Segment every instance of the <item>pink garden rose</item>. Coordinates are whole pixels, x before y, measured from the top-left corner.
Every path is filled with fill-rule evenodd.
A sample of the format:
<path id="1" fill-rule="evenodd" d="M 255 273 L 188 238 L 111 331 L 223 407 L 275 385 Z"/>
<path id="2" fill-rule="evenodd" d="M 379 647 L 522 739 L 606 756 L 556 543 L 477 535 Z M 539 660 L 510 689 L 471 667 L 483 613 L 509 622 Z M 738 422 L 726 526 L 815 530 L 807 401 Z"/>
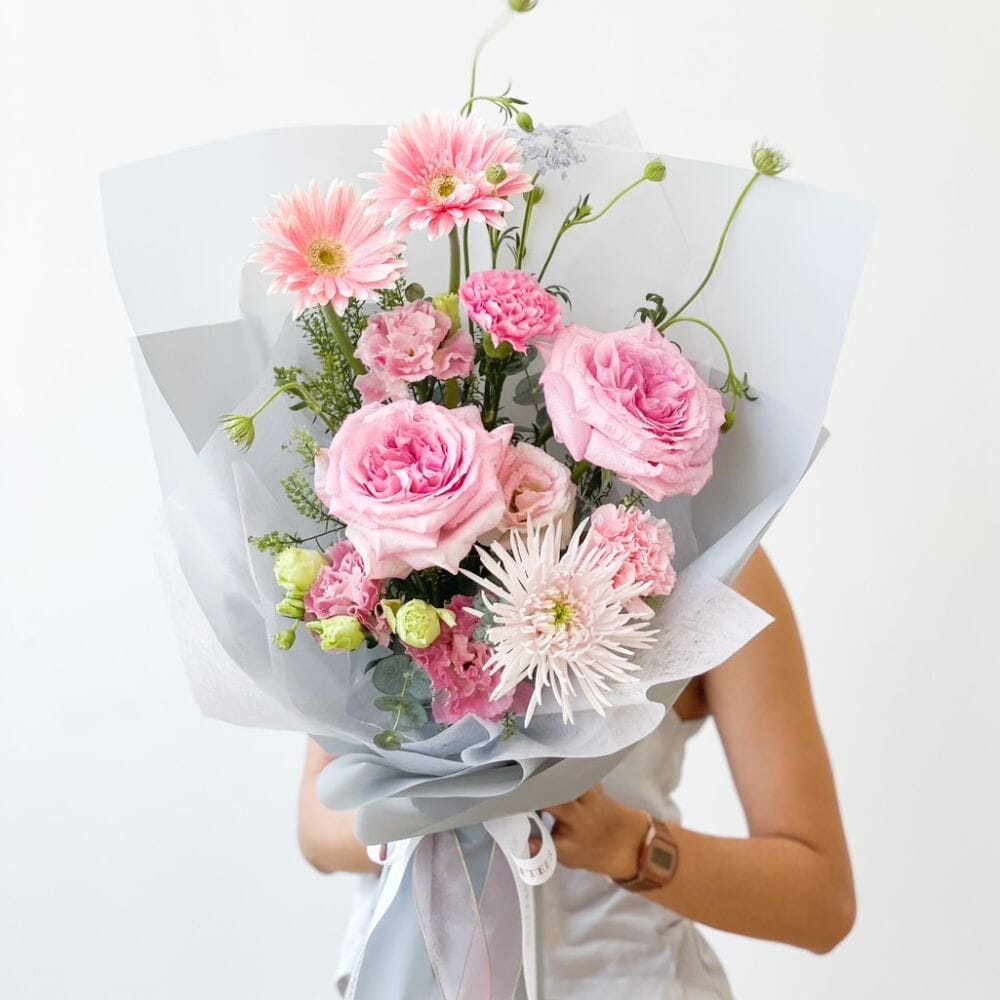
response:
<path id="1" fill-rule="evenodd" d="M 433 691 L 432 708 L 435 721 L 446 724 L 456 723 L 468 715 L 475 715 L 484 720 L 497 721 L 507 712 L 524 713 L 531 694 L 531 685 L 521 685 L 512 692 L 494 701 L 491 696 L 501 676 L 491 673 L 487 666 L 491 653 L 491 647 L 472 638 L 479 622 L 478 617 L 467 610 L 473 603 L 471 598 L 459 594 L 445 606 L 457 616 L 454 629 L 442 622 L 441 633 L 434 643 L 424 649 L 408 648 L 409 656 L 428 673 Z"/>
<path id="2" fill-rule="evenodd" d="M 370 576 L 377 579 L 404 578 L 412 571 L 438 566 L 454 574 L 478 537 L 498 525 L 506 506 L 498 471 L 514 428 L 508 424 L 488 433 L 483 427 L 478 409 L 474 405 L 451 410 L 436 404 L 402 400 L 385 405 L 371 404 L 348 416 L 327 448 L 318 451 L 315 466 L 315 491 L 334 517 L 346 524 L 346 535 L 358 549 Z"/>
<path id="3" fill-rule="evenodd" d="M 357 355 L 370 372 L 356 380 L 356 384 L 365 402 L 381 402 L 388 398 L 403 399 L 408 395 L 408 384 L 419 382 L 430 376 L 443 380 L 454 377 L 467 377 L 472 370 L 475 348 L 471 335 L 463 328 L 453 331 L 450 317 L 427 301 L 421 300 L 396 309 L 378 314 L 370 319 L 357 344 Z"/>
<path id="4" fill-rule="evenodd" d="M 391 632 L 379 607 L 383 591 L 383 582 L 368 575 L 361 555 L 350 541 L 343 540 L 334 544 L 326 553 L 327 565 L 321 570 L 304 598 L 305 611 L 312 619 L 321 620 L 343 615 L 353 616 L 383 644 L 387 644 Z"/>
<path id="5" fill-rule="evenodd" d="M 500 467 L 499 474 L 506 505 L 502 520 L 496 528 L 483 535 L 479 542 L 485 545 L 502 538 L 512 531 L 526 530 L 529 520 L 538 527 L 559 523 L 562 527 L 562 537 L 565 543 L 571 535 L 576 493 L 568 468 L 541 449 L 525 442 L 521 442 L 507 449 Z"/>
<path id="6" fill-rule="evenodd" d="M 667 596 L 676 584 L 676 573 L 671 564 L 675 549 L 671 527 L 667 521 L 637 507 L 627 508 L 613 504 L 606 504 L 596 509 L 591 517 L 587 539 L 588 545 L 612 551 L 622 559 L 614 581 L 616 588 L 644 582 L 649 588 L 646 596 Z M 652 611 L 640 596 L 628 606 L 632 614 L 649 615 Z"/>
<path id="7" fill-rule="evenodd" d="M 516 351 L 524 353 L 532 340 L 538 339 L 547 340 L 552 338 L 562 326 L 562 312 L 558 301 L 542 287 L 532 275 L 519 270 L 491 270 L 472 274 L 461 286 L 459 295 L 471 319 L 485 331 L 489 332 L 495 343 L 508 342 Z"/>
<path id="8" fill-rule="evenodd" d="M 604 334 L 579 326 L 568 326 L 555 341 L 541 379 L 547 407 L 556 439 L 563 443 L 576 461 L 585 460 L 612 472 L 656 501 L 679 494 L 696 495 L 712 475 L 712 461 L 725 415 L 721 395 L 704 382 L 678 348 L 649 322 L 640 327 Z"/>

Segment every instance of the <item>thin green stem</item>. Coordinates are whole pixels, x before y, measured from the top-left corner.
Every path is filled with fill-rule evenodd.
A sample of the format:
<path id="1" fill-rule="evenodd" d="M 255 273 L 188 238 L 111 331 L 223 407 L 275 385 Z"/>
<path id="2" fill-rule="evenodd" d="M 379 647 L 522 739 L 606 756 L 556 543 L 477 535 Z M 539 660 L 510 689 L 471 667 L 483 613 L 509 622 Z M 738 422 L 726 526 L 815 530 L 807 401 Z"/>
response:
<path id="1" fill-rule="evenodd" d="M 681 315 L 695 300 L 708 284 L 714 273 L 720 258 L 730 230 L 738 212 L 747 196 L 755 183 L 762 174 L 757 171 L 747 183 L 738 198 L 727 220 L 717 245 L 716 250 L 706 275 L 694 291 L 675 312 L 676 317 Z"/>
<path id="2" fill-rule="evenodd" d="M 543 280 L 546 272 L 552 260 L 562 238 L 572 225 L 565 221 L 560 227 L 558 232 L 538 276 L 539 283 Z"/>
<path id="3" fill-rule="evenodd" d="M 467 279 L 471 275 L 470 260 L 469 233 L 468 222 L 463 229 L 462 243 L 463 247 L 464 274 Z"/>
<path id="4" fill-rule="evenodd" d="M 735 379 L 736 375 L 731 355 L 725 340 L 714 327 L 700 318 L 683 316 L 678 315 L 666 321 L 658 328 L 661 333 L 666 331 L 669 327 L 678 323 L 686 322 L 700 326 L 710 332 L 722 348 L 726 361 L 728 374 Z"/>
<path id="5" fill-rule="evenodd" d="M 322 306 L 323 315 L 333 334 L 339 348 L 345 359 L 353 371 L 358 375 L 364 375 L 367 371 L 366 367 L 355 354 L 353 345 L 347 332 L 342 320 L 336 313 L 329 302 Z"/>
<path id="6" fill-rule="evenodd" d="M 494 96 L 481 95 L 471 96 L 459 111 L 462 116 L 468 116 L 471 112 L 476 102 L 488 102 L 493 103 L 497 100 Z"/>
<path id="7" fill-rule="evenodd" d="M 487 45 L 492 39 L 505 25 L 511 15 L 511 11 L 507 8 L 497 19 L 491 27 L 482 37 L 475 48 L 472 65 L 469 95 L 470 101 L 475 96 L 479 58 Z M 463 109 L 462 114 L 467 115 L 472 107 L 467 105 L 470 110 Z"/>
<path id="8" fill-rule="evenodd" d="M 304 537 L 298 540 L 298 544 L 303 544 L 311 541 L 316 542 L 321 538 L 340 531 L 342 526 L 334 528 L 331 528 L 313 535 Z"/>
<path id="9" fill-rule="evenodd" d="M 724 429 L 728 429 L 734 420 L 737 403 L 742 393 L 738 387 L 742 385 L 736 373 L 730 351 L 723 337 L 713 326 L 699 318 L 678 315 L 664 322 L 658 329 L 664 333 L 670 326 L 684 322 L 696 325 L 708 331 L 718 342 L 724 354 L 727 366 L 727 378 L 721 389 L 730 392 L 731 398 L 731 406 Z"/>
<path id="10" fill-rule="evenodd" d="M 531 187 L 527 195 L 527 202 L 522 226 L 520 246 L 515 261 L 515 265 L 516 269 L 522 269 L 527 251 L 527 239 L 533 212 L 535 201 L 533 196 L 535 187 L 540 173 L 536 171 L 531 180 Z"/>
<path id="11" fill-rule="evenodd" d="M 399 695 L 400 703 L 395 715 L 391 728 L 393 732 L 397 731 L 400 724 L 403 707 L 403 700 L 406 696 L 412 675 L 408 673 L 404 675 L 403 683 Z"/>
<path id="12" fill-rule="evenodd" d="M 451 409 L 455 408 L 459 405 L 460 399 L 460 388 L 458 379 L 453 377 L 444 382 L 442 393 L 442 397 L 445 407 Z"/>
<path id="13" fill-rule="evenodd" d="M 449 289 L 450 293 L 457 293 L 461 282 L 461 250 L 457 228 L 453 227 L 449 235 L 450 259 L 450 266 Z"/>
<path id="14" fill-rule="evenodd" d="M 561 225 L 546 259 L 538 275 L 538 280 L 542 281 L 563 236 L 573 227 L 596 222 L 608 213 L 620 200 L 647 180 L 646 176 L 642 176 L 627 186 L 609 201 L 607 205 L 597 213 L 574 219 L 567 217 Z"/>
<path id="15" fill-rule="evenodd" d="M 493 269 L 496 269 L 500 244 L 500 232 L 492 227 L 487 227 L 488 234 L 490 242 L 491 256 L 491 265 Z"/>
<path id="16" fill-rule="evenodd" d="M 272 393 L 258 408 L 248 415 L 248 418 L 253 421 L 284 392 L 288 391 L 293 387 L 297 386 L 297 383 L 292 382 L 290 383 L 285 383 L 277 387 Z"/>
<path id="17" fill-rule="evenodd" d="M 298 396 L 305 402 L 309 409 L 324 421 L 331 433 L 335 433 L 337 428 L 327 417 L 314 397 L 300 384 L 296 382 L 287 382 L 277 387 L 267 399 L 247 417 L 252 422 L 283 393 L 290 393 Z"/>
<path id="18" fill-rule="evenodd" d="M 609 202 L 600 212 L 585 217 L 572 223 L 572 225 L 582 225 L 595 222 L 607 214 L 614 205 L 633 190 L 645 182 L 648 178 L 644 176 L 638 179 L 627 186 L 613 198 Z"/>

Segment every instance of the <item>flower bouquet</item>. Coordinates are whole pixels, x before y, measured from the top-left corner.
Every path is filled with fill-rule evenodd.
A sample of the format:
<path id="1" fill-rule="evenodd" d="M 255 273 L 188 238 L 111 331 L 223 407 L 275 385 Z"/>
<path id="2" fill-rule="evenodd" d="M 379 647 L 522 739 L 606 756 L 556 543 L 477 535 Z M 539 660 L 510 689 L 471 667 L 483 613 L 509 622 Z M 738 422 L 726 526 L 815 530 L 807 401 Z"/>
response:
<path id="1" fill-rule="evenodd" d="M 359 809 L 358 835 L 385 865 L 368 937 L 349 984 L 349 996 L 537 997 L 532 890 L 555 869 L 553 846 L 533 810 L 582 794 L 657 726 L 687 680 L 721 663 L 767 624 L 767 617 L 727 587 L 823 443 L 822 414 L 868 237 L 870 214 L 840 198 L 775 180 L 787 164 L 772 148 L 753 147 L 753 173 L 645 155 L 623 118 L 590 128 L 536 127 L 522 98 L 480 95 L 474 87 L 464 106 L 385 130 L 362 126 L 280 130 L 246 136 L 115 170 L 103 179 L 111 257 L 135 331 L 137 364 L 165 495 L 161 556 L 185 662 L 204 711 L 236 723 L 303 730 L 336 756 L 318 785 L 330 807 Z M 267 190 L 287 190 L 256 223 L 261 233 L 247 264 L 248 223 Z M 391 925 L 394 963 L 378 960 Z M 544 846 L 534 858 L 526 847 L 532 828 Z M 238 311 L 231 295 L 243 267 Z"/>

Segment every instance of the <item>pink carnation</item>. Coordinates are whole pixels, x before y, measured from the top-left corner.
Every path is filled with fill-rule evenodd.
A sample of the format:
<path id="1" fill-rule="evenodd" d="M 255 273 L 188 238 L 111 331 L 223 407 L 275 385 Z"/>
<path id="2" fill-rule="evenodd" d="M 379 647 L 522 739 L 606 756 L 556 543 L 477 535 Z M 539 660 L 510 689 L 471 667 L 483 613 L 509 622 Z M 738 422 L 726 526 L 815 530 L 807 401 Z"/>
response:
<path id="1" fill-rule="evenodd" d="M 261 264 L 263 273 L 274 277 L 268 292 L 292 292 L 297 294 L 296 315 L 311 307 L 329 303 L 337 314 L 343 313 L 352 297 L 364 303 L 375 290 L 391 287 L 401 275 L 406 265 L 399 257 L 405 247 L 385 226 L 386 216 L 366 206 L 353 186 L 335 180 L 324 194 L 313 181 L 305 192 L 297 189 L 290 195 L 279 195 L 276 204 L 258 224 L 269 238 L 259 245 L 250 259 Z"/>
<path id="2" fill-rule="evenodd" d="M 397 309 L 377 314 L 370 319 L 357 344 L 357 355 L 369 369 L 369 373 L 356 380 L 356 384 L 365 402 L 380 402 L 388 398 L 401 399 L 407 397 L 407 384 L 419 382 L 430 376 L 442 380 L 470 375 L 476 349 L 472 337 L 463 327 L 453 332 L 450 317 L 427 301 L 421 300 Z"/>
<path id="3" fill-rule="evenodd" d="M 531 180 L 522 168 L 518 143 L 503 130 L 487 130 L 477 118 L 454 115 L 425 115 L 415 121 L 390 129 L 383 147 L 375 152 L 385 160 L 385 173 L 361 175 L 381 182 L 368 196 L 389 209 L 391 221 L 400 223 L 403 230 L 427 230 L 430 238 L 436 239 L 469 222 L 483 222 L 495 228 L 503 228 L 502 214 L 512 207 L 507 199 L 531 189 Z"/>
<path id="4" fill-rule="evenodd" d="M 562 539 L 567 542 L 572 532 L 572 525 L 576 496 L 576 486 L 572 483 L 569 469 L 542 449 L 521 441 L 506 451 L 499 473 L 506 505 L 502 520 L 497 528 L 485 534 L 479 541 L 484 545 L 501 538 L 512 531 L 525 531 L 529 522 L 538 527 L 557 524 L 562 525 Z"/>
<path id="5" fill-rule="evenodd" d="M 531 685 L 522 685 L 509 694 L 494 700 L 491 696 L 499 681 L 499 674 L 492 674 L 488 666 L 492 650 L 488 644 L 475 641 L 472 637 L 479 623 L 478 617 L 467 610 L 473 603 L 471 598 L 459 594 L 445 606 L 456 614 L 456 626 L 452 628 L 442 622 L 440 637 L 426 649 L 408 648 L 409 656 L 428 673 L 434 694 L 432 708 L 435 721 L 447 724 L 456 723 L 468 715 L 475 715 L 484 720 L 496 721 L 509 711 L 519 714 L 525 712 L 531 692 Z"/>
<path id="6" fill-rule="evenodd" d="M 721 395 L 704 382 L 678 348 L 649 322 L 640 327 L 604 334 L 579 326 L 566 327 L 555 342 L 540 380 L 556 439 L 563 443 L 576 461 L 584 460 L 611 471 L 655 500 L 681 494 L 696 495 L 712 475 L 712 461 L 725 415 Z"/>
<path id="7" fill-rule="evenodd" d="M 371 576 L 378 579 L 403 578 L 414 570 L 438 566 L 454 574 L 480 535 L 496 526 L 504 514 L 504 497 L 497 472 L 514 429 L 508 424 L 487 433 L 474 405 L 451 410 L 436 404 L 404 400 L 383 405 L 371 404 L 348 416 L 327 448 L 316 453 L 315 490 L 332 515 L 347 525 L 346 534 L 360 552 Z"/>
<path id="8" fill-rule="evenodd" d="M 341 615 L 349 615 L 358 619 L 363 626 L 384 644 L 388 642 L 390 631 L 379 606 L 383 590 L 383 582 L 368 576 L 362 556 L 350 541 L 344 539 L 334 544 L 326 554 L 328 565 L 321 570 L 303 600 L 307 615 L 319 620 Z"/>
<path id="9" fill-rule="evenodd" d="M 496 343 L 507 342 L 518 352 L 524 353 L 532 340 L 552 338 L 562 326 L 562 312 L 558 301 L 542 287 L 532 275 L 518 270 L 491 270 L 472 274 L 460 288 L 460 298 L 472 320 L 491 335 Z"/>
<path id="10" fill-rule="evenodd" d="M 667 521 L 637 507 L 627 508 L 612 504 L 605 504 L 598 508 L 591 517 L 587 539 L 588 545 L 612 552 L 622 560 L 613 581 L 616 588 L 637 584 L 648 584 L 647 596 L 667 596 L 676 584 L 676 573 L 671 564 L 675 549 L 671 527 Z M 633 613 L 650 614 L 648 607 L 640 596 L 630 603 L 629 608 Z"/>

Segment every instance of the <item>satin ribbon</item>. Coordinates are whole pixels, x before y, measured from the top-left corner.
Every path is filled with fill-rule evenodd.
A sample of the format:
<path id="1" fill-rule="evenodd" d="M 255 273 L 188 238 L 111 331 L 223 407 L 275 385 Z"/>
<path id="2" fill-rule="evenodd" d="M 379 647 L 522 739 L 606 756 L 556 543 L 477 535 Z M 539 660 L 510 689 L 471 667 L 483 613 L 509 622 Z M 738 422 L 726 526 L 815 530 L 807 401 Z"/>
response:
<path id="1" fill-rule="evenodd" d="M 386 868 L 365 939 L 346 992 L 346 1000 L 356 1000 L 361 972 L 370 939 L 397 897 L 408 869 L 412 866 L 411 884 L 414 908 L 434 974 L 444 1000 L 513 1000 L 522 969 L 527 1000 L 539 1000 L 536 942 L 537 924 L 533 888 L 546 882 L 556 869 L 556 850 L 548 829 L 535 812 L 489 820 L 482 825 L 493 842 L 483 887 L 477 898 L 457 834 L 451 831 L 368 848 L 369 858 Z M 512 916 L 515 899 L 520 917 L 521 965 L 516 964 L 517 932 Z M 532 858 L 528 842 L 534 826 L 542 846 Z"/>

